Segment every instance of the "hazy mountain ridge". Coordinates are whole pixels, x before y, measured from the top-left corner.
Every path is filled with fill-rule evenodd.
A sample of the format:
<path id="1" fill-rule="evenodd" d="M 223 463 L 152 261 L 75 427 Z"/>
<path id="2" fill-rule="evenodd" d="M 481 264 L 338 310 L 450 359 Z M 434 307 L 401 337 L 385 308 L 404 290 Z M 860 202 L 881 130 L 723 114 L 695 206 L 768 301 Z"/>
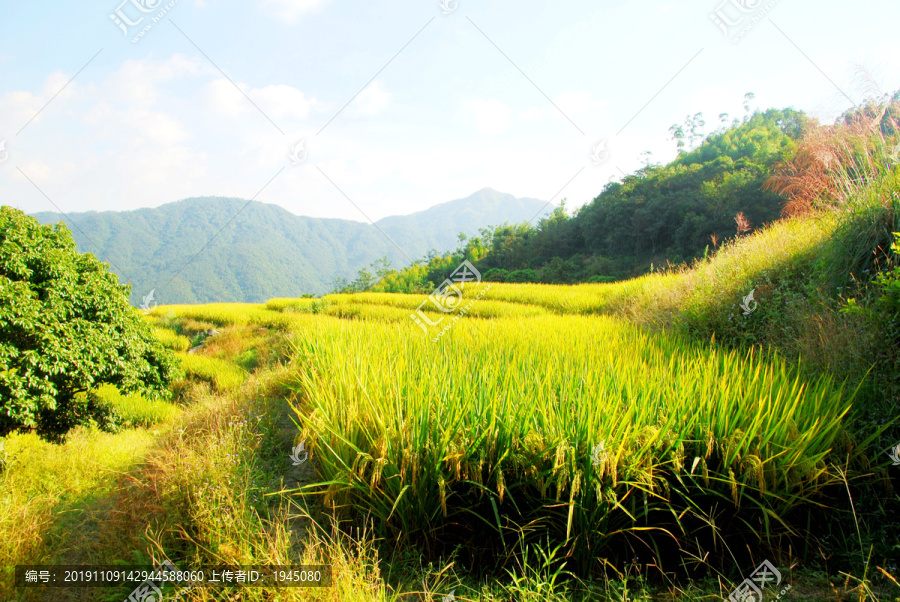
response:
<path id="1" fill-rule="evenodd" d="M 159 303 L 198 303 L 222 301 L 260 302 L 273 297 L 325 293 L 337 278 L 352 279 L 358 270 L 386 255 L 397 268 L 423 257 L 429 250 L 448 251 L 457 246 L 460 231 L 471 235 L 488 226 L 525 221 L 554 207 L 541 200 L 515 197 L 486 188 L 466 198 L 443 203 L 415 214 L 385 217 L 374 225 L 348 220 L 297 216 L 278 206 L 235 198 L 205 197 L 187 199 L 151 208 L 126 211 L 71 213 L 67 217 L 51 212 L 33 214 L 42 224 L 67 223 L 81 251 L 90 252 L 111 264 L 111 270 L 133 285 L 131 301 L 138 304 L 152 289 Z M 380 232 L 379 228 L 395 242 L 399 249 Z"/>

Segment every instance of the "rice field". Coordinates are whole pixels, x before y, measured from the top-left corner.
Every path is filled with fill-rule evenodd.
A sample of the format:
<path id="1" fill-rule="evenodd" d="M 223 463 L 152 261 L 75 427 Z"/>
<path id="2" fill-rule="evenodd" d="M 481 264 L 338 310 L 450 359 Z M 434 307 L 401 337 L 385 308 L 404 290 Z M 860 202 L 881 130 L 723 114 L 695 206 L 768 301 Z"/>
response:
<path id="1" fill-rule="evenodd" d="M 746 289 L 778 267 L 772 257 L 811 249 L 834 229 L 832 221 L 785 221 L 751 239 L 736 241 L 691 269 L 652 274 L 625 282 L 561 286 L 534 284 L 469 283 L 464 290 L 465 310 L 443 313 L 423 295 L 360 293 L 298 299 L 272 299 L 266 303 L 159 307 L 156 312 L 206 324 L 273 327 L 289 333 L 292 352 L 283 386 L 293 393 L 297 418 L 316 476 L 295 493 L 324 507 L 341 521 L 368 526 L 395 550 L 416 549 L 430 557 L 463 549 L 470 559 L 509 557 L 519 542 L 545 538 L 562 549 L 574 570 L 597 571 L 598 557 L 620 566 L 637 553 L 646 553 L 664 570 L 679 570 L 714 549 L 723 561 L 757 548 L 782 546 L 806 536 L 812 511 L 821 512 L 825 500 L 845 486 L 839 464 L 855 463 L 868 443 L 855 441 L 847 424 L 855 393 L 825 374 L 812 379 L 802 366 L 766 351 L 726 349 L 685 339 L 658 318 L 667 312 L 702 311 L 710 303 L 724 319 L 740 319 L 737 303 Z M 187 372 L 227 390 L 240 384 L 244 376 L 211 358 L 184 355 Z M 426 322 L 440 322 L 428 328 L 411 316 L 421 307 Z M 649 321 L 663 328 L 642 328 Z"/>
<path id="2" fill-rule="evenodd" d="M 617 318 L 597 314 L 597 300 L 619 292 L 620 284 L 596 284 L 567 287 L 493 285 L 483 301 L 521 310 L 479 314 L 469 311 L 439 338 L 428 337 L 409 317 L 425 295 L 363 294 L 325 296 L 311 312 L 312 300 L 272 300 L 265 306 L 241 307 L 241 311 L 276 322 L 271 313 L 290 321 L 294 348 L 296 410 L 317 472 L 316 481 L 297 493 L 319 500 L 343 517 L 373 520 L 380 536 L 397 545 L 437 551 L 459 544 L 488 553 L 508 553 L 520 534 L 548 534 L 586 565 L 598 553 L 677 546 L 699 549 L 718 540 L 740 547 L 752 539 L 767 541 L 798 533 L 792 516 L 841 481 L 830 463 L 835 450 L 852 455 L 857 451 L 843 424 L 854 395 L 826 377 L 806 382 L 795 368 L 773 354 L 721 350 L 691 343 L 671 333 L 648 331 Z M 215 311 L 204 305 L 188 312 L 216 322 Z M 485 288 L 483 284 L 465 289 L 467 297 Z M 508 301 L 517 288 L 524 302 Z"/>

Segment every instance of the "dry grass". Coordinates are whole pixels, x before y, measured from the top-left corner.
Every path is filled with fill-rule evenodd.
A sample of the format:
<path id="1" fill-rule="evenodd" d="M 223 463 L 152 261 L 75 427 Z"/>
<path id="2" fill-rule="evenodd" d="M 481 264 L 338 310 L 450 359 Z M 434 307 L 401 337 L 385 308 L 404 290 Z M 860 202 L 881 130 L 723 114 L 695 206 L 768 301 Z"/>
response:
<path id="1" fill-rule="evenodd" d="M 781 194 L 788 199 L 783 208 L 784 216 L 807 215 L 817 210 L 845 205 L 858 194 L 870 182 L 891 169 L 890 153 L 896 140 L 885 137 L 881 130 L 884 119 L 891 122 L 895 132 L 898 125 L 886 115 L 889 105 L 884 105 L 875 116 L 867 118 L 861 117 L 847 124 L 820 127 L 815 121 L 806 131 L 794 158 L 779 166 L 763 187 Z"/>

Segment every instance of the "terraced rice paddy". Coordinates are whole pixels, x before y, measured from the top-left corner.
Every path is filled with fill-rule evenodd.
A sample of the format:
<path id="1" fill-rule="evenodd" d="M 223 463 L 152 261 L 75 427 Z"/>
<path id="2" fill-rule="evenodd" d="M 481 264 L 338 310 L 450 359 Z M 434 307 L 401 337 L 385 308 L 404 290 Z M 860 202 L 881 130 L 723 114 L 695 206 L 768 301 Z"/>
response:
<path id="1" fill-rule="evenodd" d="M 598 301 L 612 285 L 565 287 L 503 285 L 493 289 L 439 339 L 427 336 L 408 316 L 426 297 L 371 293 L 329 296 L 322 299 L 271 300 L 267 305 L 239 308 L 256 323 L 288 323 L 293 337 L 298 417 L 317 470 L 317 481 L 303 489 L 346 517 L 373 520 L 380 535 L 398 544 L 437 550 L 463 543 L 472 549 L 495 553 L 507 550 L 520 534 L 553 538 L 586 562 L 603 547 L 632 550 L 670 546 L 701 549 L 698 542 L 768 540 L 796 532 L 792 512 L 814 500 L 840 477 L 829 465 L 834 449 L 853 454 L 853 443 L 841 426 L 853 396 L 826 378 L 808 382 L 778 357 L 699 346 L 663 332 L 651 332 L 599 313 Z M 216 321 L 210 306 L 179 308 L 179 314 Z M 474 297 L 484 284 L 467 288 L 466 297 Z"/>

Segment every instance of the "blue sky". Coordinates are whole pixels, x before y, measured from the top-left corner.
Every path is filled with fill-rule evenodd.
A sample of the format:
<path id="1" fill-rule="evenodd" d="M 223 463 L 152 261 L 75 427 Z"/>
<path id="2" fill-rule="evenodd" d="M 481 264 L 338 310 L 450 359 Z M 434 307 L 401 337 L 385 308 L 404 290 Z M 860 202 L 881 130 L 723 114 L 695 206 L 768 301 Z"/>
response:
<path id="1" fill-rule="evenodd" d="M 754 92 L 753 108 L 793 106 L 827 122 L 868 94 L 900 89 L 900 46 L 895 30 L 900 10 L 897 0 L 869 0 L 853 3 L 787 0 L 596 1 L 576 0 L 542 3 L 528 0 L 440 1 L 243 0 L 174 0 L 115 0 L 61 5 L 0 1 L 0 141 L 7 140 L 0 164 L 0 202 L 31 211 L 121 210 L 155 206 L 193 196 L 223 195 L 275 203 L 297 214 L 358 220 L 417 211 L 486 188 L 578 206 L 594 198 L 608 181 L 641 167 L 641 151 L 650 150 L 656 163 L 676 156 L 667 128 L 703 111 L 708 131 L 717 127 L 719 113 L 742 117 L 744 93 Z M 716 13 L 734 23 L 730 35 L 750 26 L 737 43 L 724 35 L 709 16 Z M 609 155 L 599 164 L 591 160 L 590 150 L 606 138 Z M 109 16 L 117 14 L 139 24 L 122 31 Z M 135 42 L 136 34 L 163 10 L 163 16 Z M 296 164 L 288 156 L 293 147 L 303 161 Z"/>

